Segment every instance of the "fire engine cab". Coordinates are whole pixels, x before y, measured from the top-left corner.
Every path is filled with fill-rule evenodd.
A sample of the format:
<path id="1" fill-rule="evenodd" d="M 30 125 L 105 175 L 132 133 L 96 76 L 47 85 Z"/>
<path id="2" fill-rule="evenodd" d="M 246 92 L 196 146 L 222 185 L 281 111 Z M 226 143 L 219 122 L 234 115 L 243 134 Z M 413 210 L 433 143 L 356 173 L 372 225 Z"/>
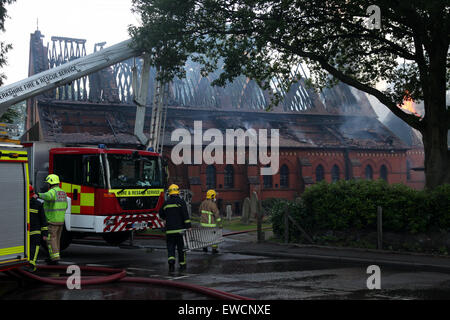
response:
<path id="1" fill-rule="evenodd" d="M 164 201 L 164 192 L 166 177 L 166 171 L 162 159 L 158 153 L 140 150 L 124 149 L 109 149 L 106 145 L 83 147 L 65 147 L 61 145 L 42 142 L 23 143 L 30 156 L 30 180 L 35 186 L 36 190 L 43 190 L 45 177 L 51 173 L 58 175 L 61 182 L 60 186 L 67 194 L 71 203 L 65 217 L 65 228 L 62 235 L 61 248 L 66 248 L 73 238 L 80 238 L 93 233 L 101 234 L 106 241 L 113 245 L 119 244 L 127 239 L 132 231 L 163 227 L 163 222 L 158 218 L 158 213 Z"/>

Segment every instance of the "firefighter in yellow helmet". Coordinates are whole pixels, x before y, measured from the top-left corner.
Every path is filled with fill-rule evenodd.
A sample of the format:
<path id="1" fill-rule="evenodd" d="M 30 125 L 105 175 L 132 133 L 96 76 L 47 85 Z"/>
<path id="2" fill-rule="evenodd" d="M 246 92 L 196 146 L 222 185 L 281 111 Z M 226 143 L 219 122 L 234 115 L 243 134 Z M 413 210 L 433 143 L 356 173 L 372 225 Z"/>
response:
<path id="1" fill-rule="evenodd" d="M 222 227 L 221 222 L 220 213 L 218 208 L 216 204 L 216 199 L 217 193 L 211 189 L 207 191 L 206 198 L 201 204 L 199 208 L 200 218 L 201 216 L 200 223 L 202 227 L 210 227 L 208 228 Z M 212 245 L 212 253 L 218 253 L 218 245 Z M 208 248 L 204 246 L 203 251 L 207 252 Z"/>
<path id="2" fill-rule="evenodd" d="M 36 195 L 44 201 L 44 207 L 45 213 L 48 223 L 48 234 L 47 241 L 50 259 L 46 261 L 50 264 L 57 264 L 60 259 L 60 240 L 64 224 L 66 210 L 68 206 L 67 199 L 67 195 L 59 186 L 60 181 L 58 176 L 54 174 L 51 174 L 46 177 L 45 181 L 49 186 L 49 191 L 43 193 L 39 193 Z"/>
<path id="3" fill-rule="evenodd" d="M 184 249 L 184 243 L 182 233 L 185 229 L 191 229 L 191 223 L 186 203 L 179 195 L 180 191 L 178 186 L 174 184 L 171 184 L 168 189 L 169 196 L 163 205 L 159 213 L 160 217 L 165 220 L 166 237 L 168 256 L 169 272 L 174 272 L 176 259 L 175 254 L 176 250 L 178 253 L 178 259 L 180 270 L 186 270 L 186 255 Z"/>

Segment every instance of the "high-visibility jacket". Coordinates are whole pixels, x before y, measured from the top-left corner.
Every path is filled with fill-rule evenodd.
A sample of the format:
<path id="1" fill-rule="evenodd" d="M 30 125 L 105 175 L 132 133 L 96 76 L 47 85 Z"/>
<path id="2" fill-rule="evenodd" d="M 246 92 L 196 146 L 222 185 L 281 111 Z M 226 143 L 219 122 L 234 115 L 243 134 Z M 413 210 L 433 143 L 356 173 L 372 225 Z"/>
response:
<path id="1" fill-rule="evenodd" d="M 44 208 L 47 220 L 50 223 L 60 223 L 64 222 L 65 214 L 66 210 L 68 206 L 67 201 L 67 194 L 60 188 L 58 186 L 51 188 L 47 193 L 38 193 L 39 198 L 44 199 Z"/>
<path id="2" fill-rule="evenodd" d="M 200 222 L 201 226 L 204 227 L 217 227 L 217 223 L 220 223 L 221 221 L 219 210 L 215 202 L 210 199 L 205 199 L 201 204 L 199 208 L 199 212 L 201 217 Z"/>
<path id="3" fill-rule="evenodd" d="M 48 235 L 48 225 L 44 210 L 43 205 L 39 200 L 32 198 L 30 200 L 30 235 L 39 235 L 47 237 Z"/>
<path id="4" fill-rule="evenodd" d="M 177 195 L 171 195 L 163 205 L 160 210 L 159 215 L 165 222 L 166 234 L 172 234 L 179 233 L 186 229 L 191 228 L 191 222 L 185 201 Z"/>

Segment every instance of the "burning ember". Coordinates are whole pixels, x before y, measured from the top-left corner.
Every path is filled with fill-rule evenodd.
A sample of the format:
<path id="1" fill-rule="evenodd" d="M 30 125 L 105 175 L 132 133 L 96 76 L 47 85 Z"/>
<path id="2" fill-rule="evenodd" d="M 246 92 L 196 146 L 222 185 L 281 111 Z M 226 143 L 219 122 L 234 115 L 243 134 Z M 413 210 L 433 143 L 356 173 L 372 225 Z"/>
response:
<path id="1" fill-rule="evenodd" d="M 399 108 L 403 109 L 403 110 L 413 114 L 419 117 L 421 117 L 421 116 L 417 111 L 414 106 L 415 105 L 413 100 L 410 96 L 409 98 L 409 93 L 407 90 L 402 105 L 399 105 Z"/>

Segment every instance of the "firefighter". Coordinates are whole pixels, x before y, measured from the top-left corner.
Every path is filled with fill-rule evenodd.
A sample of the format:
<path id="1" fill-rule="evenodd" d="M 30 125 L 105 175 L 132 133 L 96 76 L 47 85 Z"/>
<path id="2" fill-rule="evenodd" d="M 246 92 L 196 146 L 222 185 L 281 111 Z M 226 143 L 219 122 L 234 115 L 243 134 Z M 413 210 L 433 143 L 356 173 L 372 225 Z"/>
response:
<path id="1" fill-rule="evenodd" d="M 59 186 L 60 181 L 58 176 L 54 174 L 50 174 L 46 178 L 45 182 L 49 185 L 49 190 L 45 193 L 38 193 L 38 197 L 44 200 L 44 208 L 48 224 L 48 235 L 47 242 L 49 253 L 49 259 L 46 260 L 48 264 L 56 265 L 60 259 L 60 239 L 64 225 L 65 213 L 68 206 L 67 201 L 67 195 Z"/>
<path id="2" fill-rule="evenodd" d="M 217 194 L 213 189 L 207 191 L 206 198 L 201 204 L 199 208 L 199 212 L 201 217 L 200 223 L 202 227 L 216 228 L 218 223 L 220 228 L 221 226 L 222 228 L 220 215 L 219 210 L 216 204 L 216 198 Z M 216 245 L 212 245 L 212 253 L 218 253 L 218 245 L 214 244 Z M 204 253 L 208 251 L 208 247 L 204 247 L 203 249 Z"/>
<path id="3" fill-rule="evenodd" d="M 180 270 L 186 270 L 186 255 L 184 249 L 184 244 L 182 232 L 186 229 L 191 229 L 191 222 L 185 201 L 179 197 L 179 187 L 173 183 L 168 189 L 169 197 L 163 205 L 159 213 L 160 217 L 165 220 L 166 236 L 168 255 L 169 272 L 174 272 L 175 268 L 175 251 L 178 251 L 178 259 Z"/>
<path id="4" fill-rule="evenodd" d="M 29 184 L 30 206 L 29 213 L 30 225 L 30 258 L 29 263 L 31 264 L 24 269 L 27 271 L 32 272 L 36 271 L 36 262 L 38 257 L 41 239 L 45 241 L 47 240 L 48 232 L 48 226 L 42 202 L 36 199 L 33 187 Z"/>

